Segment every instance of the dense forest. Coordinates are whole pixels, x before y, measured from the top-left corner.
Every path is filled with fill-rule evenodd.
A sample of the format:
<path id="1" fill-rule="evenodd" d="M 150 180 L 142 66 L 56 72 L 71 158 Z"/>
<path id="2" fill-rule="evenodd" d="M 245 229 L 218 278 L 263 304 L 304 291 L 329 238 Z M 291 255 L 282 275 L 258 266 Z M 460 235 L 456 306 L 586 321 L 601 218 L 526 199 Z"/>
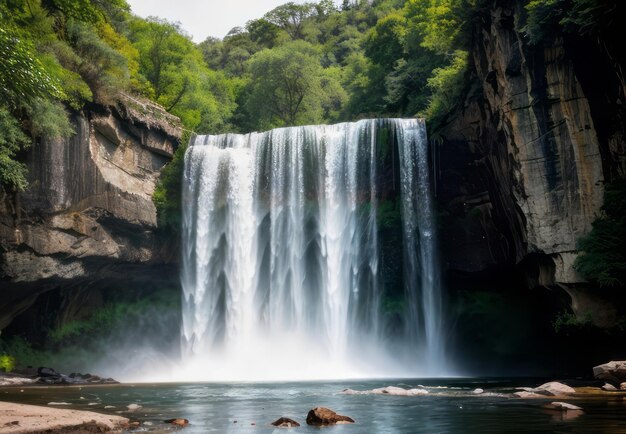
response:
<path id="1" fill-rule="evenodd" d="M 463 30 L 472 3 L 457 0 L 345 2 L 340 10 L 330 0 L 303 4 L 287 3 L 269 12 L 263 17 L 231 30 L 223 40 L 211 38 L 196 45 L 178 24 L 159 18 L 142 19 L 133 15 L 126 1 L 9 0 L 0 8 L 2 64 L 0 75 L 2 94 L 2 126 L 10 133 L 3 138 L 1 174 L 4 186 L 25 188 L 24 168 L 12 158 L 37 136 L 66 136 L 73 133 L 67 119 L 67 110 L 79 110 L 89 103 L 112 104 L 123 92 L 143 96 L 156 102 L 181 119 L 187 130 L 208 133 L 259 130 L 283 126 L 349 120 L 370 116 L 396 115 L 436 117 L 449 110 L 460 87 L 466 59 Z"/>

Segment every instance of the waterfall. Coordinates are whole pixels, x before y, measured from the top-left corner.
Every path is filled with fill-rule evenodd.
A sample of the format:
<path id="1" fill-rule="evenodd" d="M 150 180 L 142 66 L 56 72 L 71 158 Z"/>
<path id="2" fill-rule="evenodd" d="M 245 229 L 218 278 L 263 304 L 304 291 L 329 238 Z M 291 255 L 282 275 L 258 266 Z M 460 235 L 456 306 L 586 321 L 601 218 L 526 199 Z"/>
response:
<path id="1" fill-rule="evenodd" d="M 422 120 L 383 119 L 333 125 L 294 127 L 244 135 L 196 136 L 186 153 L 183 194 L 183 250 L 182 264 L 183 310 L 182 349 L 186 373 L 192 380 L 271 380 L 430 375 L 438 374 L 444 363 L 439 275 L 425 127 Z M 390 247 L 385 237 L 398 233 L 398 244 Z M 401 248 L 400 260 L 392 259 Z"/>

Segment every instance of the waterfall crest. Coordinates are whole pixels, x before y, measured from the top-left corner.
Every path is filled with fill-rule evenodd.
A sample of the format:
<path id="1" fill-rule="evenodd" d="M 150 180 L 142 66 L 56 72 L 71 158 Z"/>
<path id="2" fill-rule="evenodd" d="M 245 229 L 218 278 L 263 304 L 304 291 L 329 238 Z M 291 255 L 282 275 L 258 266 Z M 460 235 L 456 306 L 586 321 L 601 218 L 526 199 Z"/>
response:
<path id="1" fill-rule="evenodd" d="M 412 119 L 379 119 L 324 126 L 310 126 L 276 129 L 268 132 L 195 137 L 186 153 L 183 193 L 183 252 L 182 263 L 183 311 L 182 350 L 187 374 L 195 380 L 276 380 L 431 375 L 439 374 L 444 365 L 439 275 L 425 127 L 423 121 Z M 382 226 L 393 228 L 393 216 L 398 215 L 399 245 L 388 247 Z M 394 250 L 402 249 L 400 269 L 390 258 Z M 394 281 L 393 268 L 403 276 Z M 402 282 L 402 289 L 392 284 L 396 280 Z"/>

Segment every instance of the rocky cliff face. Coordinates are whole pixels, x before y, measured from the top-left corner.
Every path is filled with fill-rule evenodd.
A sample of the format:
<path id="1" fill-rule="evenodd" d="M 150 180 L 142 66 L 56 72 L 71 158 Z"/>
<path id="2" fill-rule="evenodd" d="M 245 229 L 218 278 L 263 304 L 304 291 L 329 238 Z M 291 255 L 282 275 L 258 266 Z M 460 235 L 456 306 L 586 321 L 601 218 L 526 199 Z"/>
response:
<path id="1" fill-rule="evenodd" d="M 494 1 L 488 15 L 476 27 L 472 46 L 470 75 L 475 86 L 447 125 L 438 131 L 439 141 L 437 148 L 439 197 L 453 230 L 446 232 L 446 247 L 449 269 L 475 273 L 496 266 L 533 262 L 535 284 L 576 284 L 584 281 L 573 269 L 577 240 L 589 231 L 602 203 L 604 183 L 625 172 L 624 147 L 624 105 L 626 101 L 622 80 L 609 55 L 601 46 L 563 36 L 545 46 L 530 46 L 521 28 L 524 15 L 523 1 Z M 582 57 L 594 61 L 594 65 L 584 64 Z M 607 124 L 608 113 L 615 120 Z"/>
<path id="2" fill-rule="evenodd" d="M 171 158 L 181 136 L 179 121 L 154 104 L 125 96 L 116 107 L 96 107 L 71 115 L 75 133 L 70 139 L 40 141 L 27 153 L 30 187 L 14 201 L 0 203 L 0 330 L 35 302 L 39 295 L 56 288 L 92 285 L 100 281 L 107 285 L 113 280 L 141 279 L 153 265 L 157 268 L 171 259 L 156 240 L 156 210 L 151 197 L 161 169 Z"/>
<path id="3" fill-rule="evenodd" d="M 447 123 L 431 133 L 441 216 L 443 252 L 450 295 L 449 320 L 457 340 L 453 346 L 461 358 L 477 370 L 500 369 L 505 359 L 512 369 L 554 366 L 568 365 L 573 370 L 578 362 L 583 370 L 605 357 L 617 357 L 614 338 L 580 332 L 572 337 L 555 332 L 557 320 L 572 311 L 581 325 L 590 320 L 599 327 L 611 327 L 617 318 L 615 298 L 606 300 L 607 291 L 594 289 L 573 269 L 577 240 L 590 230 L 602 204 L 605 183 L 626 174 L 626 97 L 622 70 L 626 62 L 617 42 L 565 34 L 542 45 L 530 45 L 523 29 L 525 17 L 524 0 L 493 0 L 474 29 L 471 44 L 467 92 L 458 109 L 447 119 Z M 589 354 L 580 354 L 579 347 L 589 348 Z"/>

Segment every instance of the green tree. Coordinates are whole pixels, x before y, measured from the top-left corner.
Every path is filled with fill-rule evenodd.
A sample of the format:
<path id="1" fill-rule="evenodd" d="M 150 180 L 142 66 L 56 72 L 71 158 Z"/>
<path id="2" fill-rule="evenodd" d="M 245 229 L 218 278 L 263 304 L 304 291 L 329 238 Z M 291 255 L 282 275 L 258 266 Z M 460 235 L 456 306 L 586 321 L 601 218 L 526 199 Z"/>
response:
<path id="1" fill-rule="evenodd" d="M 624 2 L 617 0 L 532 0 L 525 6 L 528 13 L 525 29 L 530 38 L 531 43 L 536 44 L 545 40 L 549 40 L 562 33 L 569 33 L 590 36 L 606 35 L 621 25 L 620 19 L 615 19 L 624 15 L 625 9 Z"/>
<path id="2" fill-rule="evenodd" d="M 130 38 L 139 53 L 140 72 L 148 79 L 155 100 L 169 111 L 180 117 L 184 125 L 189 129 L 203 128 L 203 132 L 221 132 L 225 127 L 235 107 L 235 84 L 230 82 L 223 73 L 212 71 L 205 64 L 200 50 L 180 28 L 177 24 L 158 19 L 141 20 L 135 18 L 131 25 Z"/>
<path id="3" fill-rule="evenodd" d="M 304 28 L 307 18 L 311 18 L 316 11 L 316 5 L 312 3 L 297 4 L 293 2 L 289 2 L 275 8 L 264 16 L 265 20 L 281 28 L 287 32 L 292 39 L 304 39 Z"/>
<path id="4" fill-rule="evenodd" d="M 27 41 L 16 32 L 9 29 L 0 28 L 0 99 L 6 104 L 16 106 L 22 100 L 37 97 L 50 97 L 63 95 L 59 85 L 45 69 L 37 55 L 32 44 Z"/>
<path id="5" fill-rule="evenodd" d="M 257 128 L 266 128 L 322 122 L 325 109 L 342 98 L 339 84 L 335 74 L 329 74 L 321 68 L 319 55 L 312 45 L 303 41 L 295 41 L 274 49 L 261 51 L 253 56 L 249 61 L 250 83 L 247 92 L 246 110 Z"/>
<path id="6" fill-rule="evenodd" d="M 250 40 L 264 48 L 273 48 L 281 40 L 281 32 L 283 32 L 279 26 L 265 19 L 264 18 L 249 21 L 246 25 L 246 29 L 249 35 Z"/>
<path id="7" fill-rule="evenodd" d="M 0 135 L 0 187 L 6 186 L 12 189 L 23 190 L 27 185 L 25 165 L 19 162 L 14 159 L 19 150 L 26 149 L 30 144 L 28 137 L 23 133 L 17 120 L 5 109 L 0 106 L 0 131 L 3 131 Z"/>

